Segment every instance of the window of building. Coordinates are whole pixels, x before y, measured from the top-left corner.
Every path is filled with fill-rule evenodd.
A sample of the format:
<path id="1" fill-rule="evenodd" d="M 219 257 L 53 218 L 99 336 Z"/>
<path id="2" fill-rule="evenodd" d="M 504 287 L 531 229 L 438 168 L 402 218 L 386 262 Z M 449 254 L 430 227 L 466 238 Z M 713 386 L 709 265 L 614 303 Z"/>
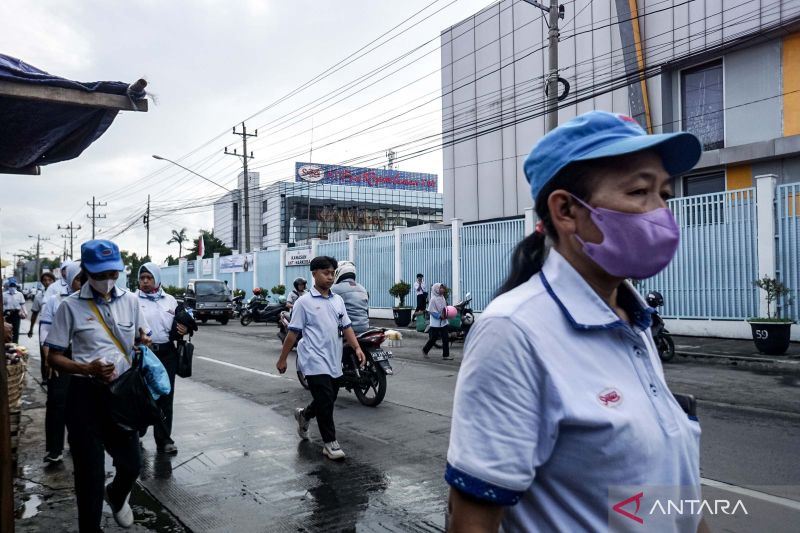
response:
<path id="1" fill-rule="evenodd" d="M 704 150 L 712 150 L 724 147 L 723 60 L 718 61 L 682 71 L 681 76 L 682 129 L 696 135 L 703 145 Z"/>
<path id="2" fill-rule="evenodd" d="M 722 171 L 706 174 L 683 177 L 683 185 L 684 197 L 712 194 L 715 195 L 705 198 L 679 202 L 682 209 L 682 223 L 688 226 L 699 225 L 720 224 L 724 222 L 724 195 L 717 194 L 725 191 L 726 186 L 725 173 Z"/>
<path id="3" fill-rule="evenodd" d="M 724 192 L 726 187 L 725 176 L 723 171 L 713 173 L 689 176 L 684 177 L 683 190 L 683 196 L 692 196 L 715 193 Z"/>

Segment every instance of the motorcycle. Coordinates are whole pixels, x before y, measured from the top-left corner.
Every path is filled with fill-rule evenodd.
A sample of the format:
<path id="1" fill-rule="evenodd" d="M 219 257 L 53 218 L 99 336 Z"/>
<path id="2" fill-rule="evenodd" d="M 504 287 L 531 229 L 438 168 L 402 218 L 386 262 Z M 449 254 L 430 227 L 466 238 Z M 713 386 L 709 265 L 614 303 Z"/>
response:
<path id="1" fill-rule="evenodd" d="M 278 323 L 281 312 L 287 309 L 284 301 L 280 301 L 276 303 L 272 303 L 265 299 L 253 297 L 242 310 L 241 315 L 240 322 L 242 326 L 246 326 L 253 322 L 260 323 Z"/>
<path id="2" fill-rule="evenodd" d="M 244 306 L 243 301 L 244 295 L 237 295 L 232 300 L 233 307 L 234 317 L 240 317 L 242 313 Z"/>
<path id="3" fill-rule="evenodd" d="M 662 362 L 669 362 L 675 357 L 675 349 L 674 342 L 668 330 L 666 329 L 664 321 L 657 312 L 657 308 L 663 306 L 664 300 L 662 295 L 656 291 L 652 291 L 647 294 L 645 299 L 648 305 L 655 310 L 652 315 L 652 319 L 651 332 L 660 358 Z"/>
<path id="4" fill-rule="evenodd" d="M 354 350 L 348 345 L 344 346 L 342 358 L 342 367 L 343 375 L 340 379 L 341 386 L 349 392 L 354 392 L 360 403 L 366 406 L 375 407 L 383 401 L 387 390 L 387 376 L 393 375 L 393 369 L 389 360 L 394 355 L 389 351 L 382 349 L 381 345 L 385 339 L 385 329 L 371 329 L 357 336 L 360 346 L 366 358 L 365 367 L 360 369 Z M 308 383 L 302 371 L 298 367 L 297 372 L 298 380 L 304 388 L 308 389 Z"/>
<path id="5" fill-rule="evenodd" d="M 285 342 L 289 330 L 288 328 L 290 320 L 290 312 L 287 310 L 281 312 L 279 317 L 278 324 L 278 331 L 277 335 L 281 342 L 281 343 Z M 299 341 L 302 337 L 302 332 L 298 332 L 295 344 L 292 349 L 296 348 Z"/>
<path id="6" fill-rule="evenodd" d="M 449 326 L 449 334 L 450 342 L 460 341 L 464 341 L 470 329 L 474 323 L 475 319 L 473 310 L 469 306 L 472 300 L 471 292 L 468 292 L 463 299 L 454 305 L 458 312 L 457 316 L 451 319 Z"/>

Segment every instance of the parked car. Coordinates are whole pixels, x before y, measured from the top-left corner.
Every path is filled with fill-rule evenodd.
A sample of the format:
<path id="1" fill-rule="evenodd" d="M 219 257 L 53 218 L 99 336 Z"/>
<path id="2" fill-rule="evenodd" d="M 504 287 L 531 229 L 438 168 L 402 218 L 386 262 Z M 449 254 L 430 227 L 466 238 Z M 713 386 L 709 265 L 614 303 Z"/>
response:
<path id="1" fill-rule="evenodd" d="M 232 294 L 223 281 L 214 279 L 191 279 L 188 283 L 184 297 L 184 305 L 192 309 L 196 320 L 205 323 L 211 318 L 224 325 L 234 316 Z"/>

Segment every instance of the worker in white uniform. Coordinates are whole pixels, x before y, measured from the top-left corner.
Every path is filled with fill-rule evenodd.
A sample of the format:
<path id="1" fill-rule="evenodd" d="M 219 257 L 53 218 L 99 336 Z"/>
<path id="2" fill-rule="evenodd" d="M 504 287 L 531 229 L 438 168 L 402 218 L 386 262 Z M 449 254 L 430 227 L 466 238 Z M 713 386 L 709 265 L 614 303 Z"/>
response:
<path id="1" fill-rule="evenodd" d="M 47 385 L 47 394 L 45 424 L 45 432 L 46 454 L 43 461 L 49 464 L 56 464 L 62 462 L 65 436 L 66 410 L 66 398 L 70 380 L 69 374 L 51 368 L 45 362 L 44 369 L 45 377 L 44 381 Z M 81 274 L 80 261 L 71 261 L 65 265 L 64 279 L 70 290 L 70 294 L 79 291 L 85 279 Z M 51 295 L 47 299 L 42 310 L 42 315 L 51 317 L 56 315 L 58 309 L 64 300 L 70 296 L 59 292 Z M 45 330 L 44 325 L 40 326 L 40 342 L 45 343 L 49 330 L 49 321 Z M 69 346 L 66 355 L 71 355 Z M 45 353 L 49 352 L 45 344 Z"/>
<path id="2" fill-rule="evenodd" d="M 154 427 L 154 435 L 158 453 L 176 454 L 178 450 L 171 436 L 173 413 L 174 385 L 178 362 L 178 354 L 175 342 L 189 331 L 185 326 L 175 322 L 175 312 L 178 304 L 174 297 L 164 292 L 161 283 L 161 270 L 155 263 L 149 262 L 141 266 L 138 274 L 139 282 L 138 299 L 141 311 L 152 330 L 150 348 L 160 360 L 167 371 L 171 387 L 170 393 L 159 398 L 157 402 L 165 417 L 165 424 Z"/>
<path id="3" fill-rule="evenodd" d="M 24 295 L 17 289 L 17 281 L 15 277 L 11 277 L 7 280 L 5 289 L 3 292 L 3 309 L 5 320 L 11 324 L 13 328 L 13 334 L 11 342 L 16 343 L 19 341 L 20 320 L 26 318 L 25 301 Z"/>
<path id="4" fill-rule="evenodd" d="M 126 528 L 133 525 L 133 513 L 127 500 L 142 466 L 137 432 L 125 429 L 115 423 L 110 412 L 110 391 L 108 384 L 130 368 L 130 352 L 137 344 L 149 342 L 149 327 L 141 312 L 138 297 L 115 284 L 124 267 L 117 244 L 106 240 L 91 240 L 81 245 L 81 267 L 88 280 L 79 292 L 65 299 L 57 311 L 46 340 L 49 350 L 48 361 L 53 370 L 71 374 L 66 403 L 66 424 L 73 463 L 79 527 L 80 533 L 101 531 L 103 500 L 107 501 L 117 523 Z M 111 483 L 105 486 L 105 451 L 114 459 L 115 475 Z M 71 344 L 71 357 L 64 356 Z"/>
<path id="5" fill-rule="evenodd" d="M 43 288 L 37 292 L 32 301 L 31 310 L 30 326 L 27 334 L 28 338 L 32 338 L 37 321 L 45 307 L 46 294 L 47 288 L 55 282 L 55 276 L 50 272 L 43 272 L 40 277 L 40 282 Z M 44 345 L 44 340 L 41 334 L 42 323 L 40 320 L 39 327 L 40 369 L 43 381 L 47 381 L 46 369 L 46 351 Z M 48 327 L 51 320 L 47 322 Z"/>
<path id="6" fill-rule="evenodd" d="M 698 514 L 648 514 L 656 498 L 673 501 L 700 499 L 699 424 L 691 406 L 684 409 L 668 388 L 650 331 L 652 311 L 626 279 L 646 279 L 666 268 L 679 244 L 679 229 L 666 201 L 672 193 L 671 178 L 691 170 L 703 151 L 697 138 L 685 132 L 649 136 L 633 118 L 594 110 L 570 120 L 541 138 L 523 164 L 540 221 L 535 232 L 521 242 L 512 257 L 510 277 L 470 331 L 457 381 L 445 478 L 450 485 L 449 522 L 450 532 L 543 531 L 613 531 L 630 530 L 692 532 L 705 529 Z"/>

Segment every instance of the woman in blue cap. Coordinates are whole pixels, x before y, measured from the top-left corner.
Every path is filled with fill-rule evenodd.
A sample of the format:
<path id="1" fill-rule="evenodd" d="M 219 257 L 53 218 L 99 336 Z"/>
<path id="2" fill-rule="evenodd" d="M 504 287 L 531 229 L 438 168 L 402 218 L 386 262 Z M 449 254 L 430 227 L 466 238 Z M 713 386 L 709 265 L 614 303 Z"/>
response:
<path id="1" fill-rule="evenodd" d="M 49 348 L 48 361 L 51 368 L 71 375 L 66 402 L 66 422 L 73 463 L 80 533 L 102 531 L 101 525 L 103 499 L 109 504 L 116 522 L 126 528 L 133 524 L 133 514 L 127 500 L 141 468 L 138 432 L 126 430 L 115 424 L 109 411 L 110 395 L 108 384 L 130 368 L 129 353 L 135 344 L 148 342 L 149 327 L 140 310 L 138 297 L 116 285 L 119 273 L 124 267 L 117 244 L 106 240 L 91 240 L 81 245 L 81 269 L 87 281 L 78 292 L 63 300 L 55 314 L 46 342 Z M 116 474 L 111 483 L 105 487 L 105 451 L 113 457 Z M 71 357 L 64 354 L 70 346 Z"/>
<path id="2" fill-rule="evenodd" d="M 626 279 L 645 279 L 663 270 L 671 260 L 679 243 L 679 229 L 665 202 L 672 195 L 671 178 L 692 169 L 702 153 L 699 141 L 689 133 L 648 135 L 631 117 L 596 111 L 581 115 L 548 133 L 534 147 L 524 164 L 539 219 L 536 232 L 521 242 L 514 253 L 511 272 L 498 297 L 487 308 L 469 335 L 456 389 L 446 476 L 451 488 L 449 514 L 451 531 L 599 531 L 647 524 L 649 530 L 696 531 L 701 523 L 699 514 L 648 514 L 656 496 L 674 501 L 700 498 L 699 447 L 700 429 L 696 418 L 683 411 L 667 386 L 649 328 L 651 310 Z"/>

